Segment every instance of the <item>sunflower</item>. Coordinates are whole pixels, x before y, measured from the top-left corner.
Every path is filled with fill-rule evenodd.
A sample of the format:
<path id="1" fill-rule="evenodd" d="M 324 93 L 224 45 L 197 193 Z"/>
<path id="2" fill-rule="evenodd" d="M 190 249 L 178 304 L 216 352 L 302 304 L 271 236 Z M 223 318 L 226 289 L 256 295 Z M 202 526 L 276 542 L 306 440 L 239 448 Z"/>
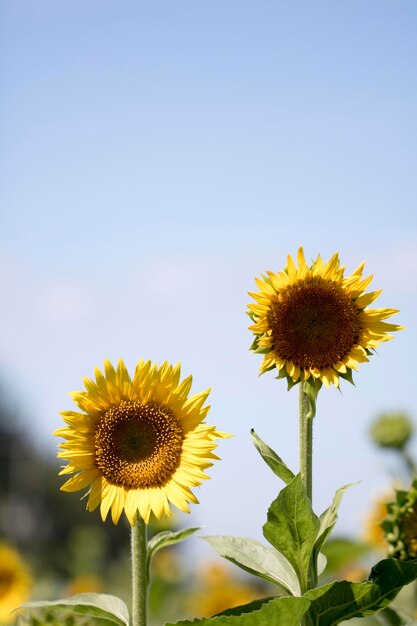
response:
<path id="1" fill-rule="evenodd" d="M 251 349 L 265 355 L 260 368 L 260 373 L 277 368 L 280 378 L 286 377 L 290 385 L 309 380 L 313 383 L 338 386 L 340 377 L 352 381 L 352 370 L 357 370 L 359 364 L 365 362 L 379 344 L 393 338 L 388 332 L 400 330 L 404 327 L 382 321 L 399 312 L 395 309 L 386 308 L 370 309 L 366 308 L 380 295 L 381 290 L 365 293 L 373 277 L 363 278 L 364 262 L 350 276 L 344 277 L 344 267 L 340 266 L 339 257 L 336 252 L 325 265 L 319 255 L 310 268 L 306 263 L 302 246 L 297 253 L 298 268 L 289 254 L 286 268 L 277 274 L 270 271 L 255 280 L 260 291 L 248 294 L 257 302 L 248 305 L 250 317 L 254 323 L 248 328 L 256 335 Z"/>
<path id="2" fill-rule="evenodd" d="M 364 521 L 363 538 L 374 548 L 383 552 L 387 552 L 388 546 L 384 532 L 381 526 L 381 522 L 384 521 L 387 515 L 387 508 L 389 503 L 392 498 L 392 493 L 384 493 L 374 500 L 372 508 L 368 513 Z"/>
<path id="3" fill-rule="evenodd" d="M 264 596 L 263 588 L 259 584 L 258 586 L 245 582 L 234 576 L 224 564 L 215 562 L 204 563 L 198 574 L 201 590 L 192 595 L 188 603 L 189 607 L 191 613 L 200 617 L 216 615 L 228 609 L 247 604 Z"/>
<path id="4" fill-rule="evenodd" d="M 100 505 L 101 516 L 104 522 L 110 509 L 113 522 L 117 523 L 123 511 L 133 527 L 137 514 L 148 524 L 152 512 L 158 520 L 164 515 L 171 516 L 170 502 L 182 511 L 189 512 L 188 502 L 199 503 L 190 489 L 209 477 L 204 472 L 217 457 L 213 452 L 217 445 L 214 440 L 230 436 L 204 423 L 210 406 L 203 407 L 210 390 L 188 397 L 192 382 L 191 375 L 180 382 L 180 364 L 173 366 L 165 362 L 159 367 L 149 361 L 140 360 L 131 380 L 123 360 L 119 360 L 116 370 L 107 359 L 104 365 L 104 374 L 96 367 L 95 381 L 84 379 L 85 391 L 73 392 L 71 396 L 82 412 L 67 411 L 60 413 L 68 426 L 57 430 L 54 434 L 68 440 L 58 446 L 63 449 L 57 455 L 69 461 L 60 474 L 74 474 L 60 489 L 71 492 L 88 488 L 87 510 L 92 511 Z"/>
<path id="5" fill-rule="evenodd" d="M 0 544 L 0 624 L 10 623 L 11 619 L 10 613 L 19 605 L 26 601 L 29 597 L 32 583 L 28 567 L 19 554 L 13 547 L 4 542 Z"/>

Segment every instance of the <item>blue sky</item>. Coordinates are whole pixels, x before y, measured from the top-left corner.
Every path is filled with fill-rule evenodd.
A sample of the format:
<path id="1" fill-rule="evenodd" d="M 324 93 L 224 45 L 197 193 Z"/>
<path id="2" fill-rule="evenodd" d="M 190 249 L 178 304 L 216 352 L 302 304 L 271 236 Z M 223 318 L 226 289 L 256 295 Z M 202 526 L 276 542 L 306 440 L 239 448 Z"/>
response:
<path id="1" fill-rule="evenodd" d="M 308 258 L 338 252 L 350 272 L 365 258 L 376 288 L 383 287 L 380 305 L 402 309 L 397 321 L 408 326 L 356 375 L 356 386 L 321 393 L 316 423 L 315 498 L 318 511 L 326 506 L 341 483 L 363 481 L 347 495 L 341 513 L 340 530 L 355 533 L 371 496 L 388 481 L 384 460 L 365 438 L 370 419 L 381 410 L 404 408 L 417 417 L 414 389 L 415 314 L 417 286 L 416 216 L 417 166 L 417 5 L 410 1 L 269 1 L 152 2 L 3 0 L 0 10 L 0 125 L 0 277 L 3 300 L 0 312 L 0 369 L 4 383 L 22 408 L 24 423 L 45 451 L 55 449 L 51 431 L 59 425 L 58 411 L 72 406 L 66 394 L 106 358 L 124 357 L 131 369 L 140 357 L 183 362 L 184 374 L 194 373 L 195 391 L 212 386 L 212 422 L 237 436 L 221 444 L 222 461 L 211 472 L 213 479 L 201 488 L 192 521 L 206 524 L 210 533 L 231 533 L 259 537 L 266 510 L 280 487 L 251 447 L 248 430 L 253 426 L 295 469 L 297 462 L 297 397 L 269 375 L 257 378 L 259 359 L 247 352 L 251 341 L 244 312 L 255 274 L 282 267 L 286 256 L 303 244 Z"/>

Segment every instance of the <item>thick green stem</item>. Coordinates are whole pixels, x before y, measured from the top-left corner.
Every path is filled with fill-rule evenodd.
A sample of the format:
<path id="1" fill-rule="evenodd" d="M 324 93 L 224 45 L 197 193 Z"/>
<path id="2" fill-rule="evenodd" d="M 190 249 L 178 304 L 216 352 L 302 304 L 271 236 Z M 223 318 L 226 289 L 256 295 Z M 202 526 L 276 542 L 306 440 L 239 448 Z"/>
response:
<path id="1" fill-rule="evenodd" d="M 131 547 L 132 569 L 132 626 L 147 626 L 147 598 L 148 584 L 147 559 L 147 527 L 144 521 L 138 516 L 135 523 L 131 530 Z"/>
<path id="2" fill-rule="evenodd" d="M 312 502 L 312 458 L 313 436 L 313 417 L 307 417 L 310 410 L 310 405 L 308 397 L 305 392 L 304 383 L 300 381 L 299 388 L 299 466 L 301 477 L 308 497 Z M 316 586 L 317 576 L 314 564 L 311 562 L 308 574 L 308 580 L 300 581 L 302 593 Z M 312 619 L 308 613 L 304 617 L 302 622 L 303 626 L 312 626 Z"/>
<path id="3" fill-rule="evenodd" d="M 299 466 L 301 477 L 305 487 L 307 495 L 312 502 L 312 463 L 313 431 L 313 418 L 307 418 L 310 409 L 309 400 L 304 389 L 304 383 L 300 381 L 299 386 Z"/>

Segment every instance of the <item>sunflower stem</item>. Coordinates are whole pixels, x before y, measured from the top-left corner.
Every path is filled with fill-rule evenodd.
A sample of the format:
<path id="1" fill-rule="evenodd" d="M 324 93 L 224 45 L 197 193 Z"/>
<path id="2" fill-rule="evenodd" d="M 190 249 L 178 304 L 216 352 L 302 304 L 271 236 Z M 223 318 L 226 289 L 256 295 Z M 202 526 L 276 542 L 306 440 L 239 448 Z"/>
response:
<path id="1" fill-rule="evenodd" d="M 131 547 L 132 569 L 132 626 L 146 626 L 147 622 L 148 579 L 147 564 L 147 526 L 141 517 L 137 516 L 135 523 L 131 529 Z"/>
<path id="2" fill-rule="evenodd" d="M 310 410 L 310 404 L 308 396 L 305 392 L 304 383 L 300 381 L 299 396 L 299 462 L 301 478 L 305 487 L 308 498 L 312 501 L 312 459 L 313 437 L 313 417 L 308 417 Z M 313 561 L 311 561 L 308 574 L 307 580 L 299 580 L 302 588 L 302 593 L 315 587 L 317 583 L 317 572 Z M 308 613 L 303 619 L 302 626 L 312 626 L 312 620 Z"/>
<path id="3" fill-rule="evenodd" d="M 307 495 L 312 502 L 312 470 L 313 426 L 313 417 L 307 417 L 310 408 L 308 396 L 305 392 L 304 382 L 300 382 L 299 385 L 299 466 L 301 477 L 306 490 Z"/>

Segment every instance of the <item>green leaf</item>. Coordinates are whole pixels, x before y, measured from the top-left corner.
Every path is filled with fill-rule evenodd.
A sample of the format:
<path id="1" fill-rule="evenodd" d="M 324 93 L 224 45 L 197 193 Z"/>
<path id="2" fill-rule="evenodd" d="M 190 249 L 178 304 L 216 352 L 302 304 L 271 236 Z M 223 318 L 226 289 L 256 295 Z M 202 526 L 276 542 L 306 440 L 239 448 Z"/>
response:
<path id="1" fill-rule="evenodd" d="M 148 581 L 149 579 L 149 570 L 152 557 L 158 550 L 181 542 L 193 534 L 201 529 L 201 527 L 192 527 L 173 532 L 174 531 L 162 531 L 151 538 L 148 543 L 148 552 L 147 563 Z"/>
<path id="2" fill-rule="evenodd" d="M 173 532 L 171 531 L 163 531 L 154 536 L 149 540 L 148 545 L 148 551 L 151 556 L 157 551 L 165 547 L 181 542 L 193 534 L 201 529 L 201 527 L 192 527 Z"/>
<path id="3" fill-rule="evenodd" d="M 129 626 L 129 616 L 127 607 L 122 600 L 117 597 L 112 595 L 91 593 L 83 593 L 72 597 L 53 601 L 43 601 L 29 602 L 18 607 L 16 611 L 24 616 L 32 616 L 38 619 L 47 614 L 51 614 L 59 616 L 66 613 L 72 615 L 77 615 L 94 619 L 99 619 L 103 625 Z"/>
<path id="4" fill-rule="evenodd" d="M 266 463 L 279 478 L 288 484 L 292 481 L 295 475 L 287 466 L 281 458 L 257 435 L 252 428 L 251 433 L 252 440 L 256 448 Z"/>
<path id="5" fill-rule="evenodd" d="M 352 484 L 347 484 L 336 491 L 332 504 L 327 508 L 319 518 L 320 524 L 317 538 L 314 547 L 313 559 L 316 564 L 318 555 L 327 538 L 328 538 L 334 527 L 338 518 L 337 515 L 340 504 L 344 494 L 348 488 L 354 485 Z"/>
<path id="6" fill-rule="evenodd" d="M 202 538 L 208 542 L 219 555 L 225 558 L 249 573 L 265 579 L 283 588 L 292 595 L 299 596 L 301 595 L 300 585 L 295 571 L 289 561 L 279 552 L 273 548 L 263 545 L 255 540 L 243 538 L 227 536 L 207 536 Z"/>
<path id="7" fill-rule="evenodd" d="M 388 606 L 403 586 L 408 584 L 417 578 L 417 560 L 407 561 L 401 561 L 394 559 L 384 559 L 372 568 L 368 581 L 360 583 L 354 583 L 346 581 L 337 581 L 316 589 L 309 591 L 304 595 L 312 601 L 309 611 L 313 625 L 331 626 L 354 617 L 363 617 L 374 613 Z"/>
<path id="8" fill-rule="evenodd" d="M 299 578 L 302 591 L 306 589 L 310 562 L 319 527 L 319 520 L 312 510 L 311 502 L 306 493 L 301 477 L 297 475 L 288 486 L 283 489 L 268 510 L 268 520 L 263 528 L 264 536 L 273 546 L 287 558 L 293 566 Z"/>
<path id="9" fill-rule="evenodd" d="M 307 598 L 299 597 L 281 597 L 267 600 L 263 603 L 257 601 L 254 603 L 233 609 L 213 617 L 198 619 L 192 621 L 188 620 L 181 621 L 174 623 L 168 623 L 164 626 L 269 626 L 273 625 L 300 626 L 301 621 L 309 605 Z"/>

